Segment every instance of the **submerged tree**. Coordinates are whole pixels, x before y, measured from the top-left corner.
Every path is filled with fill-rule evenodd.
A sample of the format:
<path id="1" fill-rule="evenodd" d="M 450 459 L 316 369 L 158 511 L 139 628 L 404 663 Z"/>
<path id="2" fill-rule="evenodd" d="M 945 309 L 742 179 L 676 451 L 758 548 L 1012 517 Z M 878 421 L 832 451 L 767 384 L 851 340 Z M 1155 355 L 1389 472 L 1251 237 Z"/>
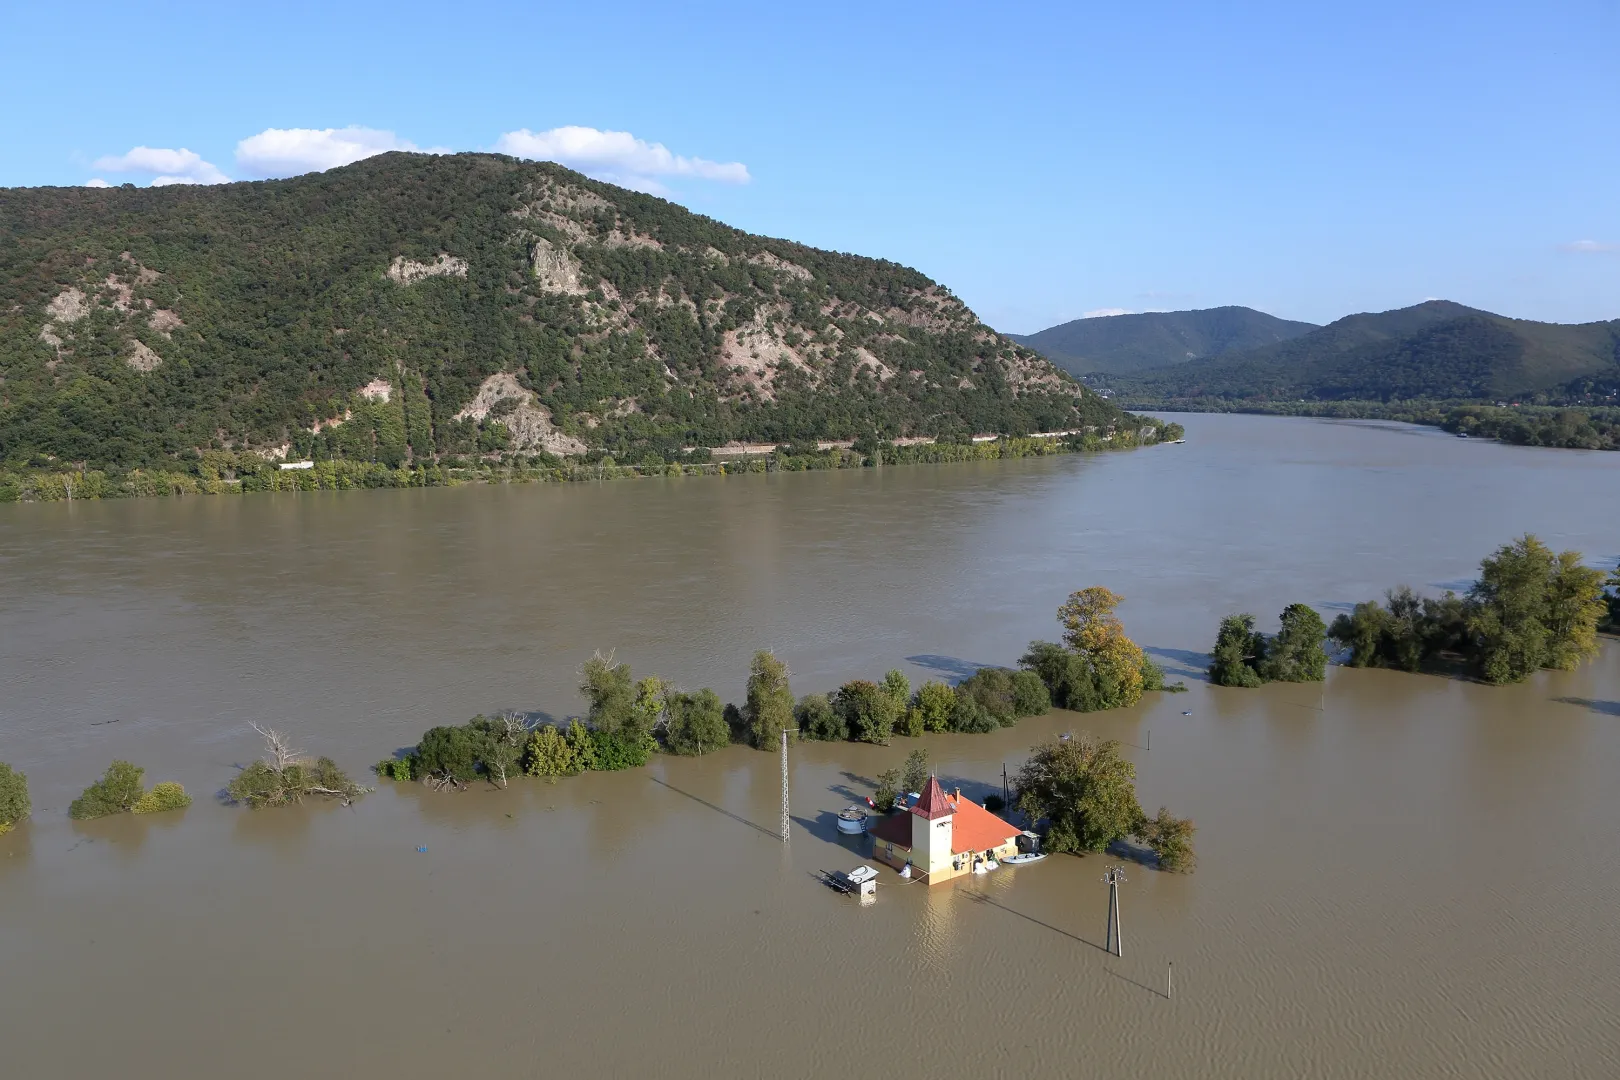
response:
<path id="1" fill-rule="evenodd" d="M 666 745 L 671 752 L 684 755 L 701 755 L 724 747 L 730 743 L 730 730 L 724 718 L 724 705 L 712 689 L 704 689 L 693 693 L 672 692 L 667 695 Z"/>
<path id="2" fill-rule="evenodd" d="M 910 683 L 905 674 L 897 669 L 892 669 L 887 672 L 881 685 L 894 703 L 895 733 L 906 734 L 903 722 L 911 692 Z"/>
<path id="3" fill-rule="evenodd" d="M 1390 620 L 1389 612 L 1375 600 L 1357 603 L 1351 613 L 1337 615 L 1328 632 L 1329 638 L 1341 647 L 1349 650 L 1348 665 L 1356 667 L 1377 666 L 1382 658 L 1382 646 Z"/>
<path id="4" fill-rule="evenodd" d="M 1260 673 L 1260 665 L 1265 658 L 1266 645 L 1264 635 L 1255 630 L 1254 616 L 1247 613 L 1228 615 L 1221 622 L 1212 654 L 1212 662 L 1208 670 L 1210 681 L 1216 685 L 1230 687 L 1259 687 L 1264 681 Z"/>
<path id="5" fill-rule="evenodd" d="M 912 700 L 911 708 L 917 712 L 926 732 L 942 732 L 950 730 L 951 717 L 956 698 L 951 686 L 939 681 L 928 681 L 918 688 Z"/>
<path id="6" fill-rule="evenodd" d="M 852 738 L 862 742 L 885 743 L 893 729 L 898 712 L 893 696 L 883 687 L 868 680 L 853 680 L 838 689 L 831 701 L 832 707 L 841 716 Z"/>
<path id="7" fill-rule="evenodd" d="M 637 709 L 637 695 L 630 667 L 627 663 L 614 663 L 613 655 L 597 652 L 581 666 L 579 691 L 588 703 L 586 720 L 593 730 L 608 733 L 617 733 L 627 727 L 642 727 L 642 715 Z"/>
<path id="8" fill-rule="evenodd" d="M 1550 635 L 1548 667 L 1560 670 L 1573 670 L 1582 662 L 1596 656 L 1598 651 L 1597 638 L 1598 627 L 1606 614 L 1605 577 L 1600 570 L 1582 565 L 1579 553 L 1566 551 L 1559 554 L 1549 582 L 1546 618 Z"/>
<path id="9" fill-rule="evenodd" d="M 899 786 L 902 781 L 900 770 L 891 768 L 880 773 L 877 779 L 877 785 L 873 798 L 875 807 L 879 812 L 888 813 L 896 807 L 899 795 Z"/>
<path id="10" fill-rule="evenodd" d="M 1173 872 L 1191 872 L 1197 862 L 1191 838 L 1196 830 L 1191 819 L 1176 818 L 1167 808 L 1161 807 L 1155 817 L 1143 819 L 1133 833 L 1138 839 L 1156 853 L 1160 868 Z"/>
<path id="11" fill-rule="evenodd" d="M 489 727 L 487 741 L 483 749 L 483 761 L 486 773 L 492 782 L 503 788 L 508 786 L 509 777 L 519 774 L 529 732 L 528 725 L 522 714 L 508 710 L 500 715 Z"/>
<path id="12" fill-rule="evenodd" d="M 530 732 L 525 748 L 523 767 L 526 775 L 554 779 L 559 776 L 574 774 L 583 770 L 572 747 L 564 734 L 554 726 L 548 724 L 537 727 Z"/>
<path id="13" fill-rule="evenodd" d="M 14 770 L 6 762 L 0 762 L 0 835 L 8 832 L 29 815 L 31 806 L 25 774 Z"/>
<path id="14" fill-rule="evenodd" d="M 806 694 L 800 701 L 795 711 L 795 718 L 802 737 L 823 741 L 842 741 L 849 738 L 848 726 L 841 715 L 834 709 L 826 694 Z"/>
<path id="15" fill-rule="evenodd" d="M 1280 615 L 1281 630 L 1266 646 L 1265 654 L 1260 663 L 1260 675 L 1269 680 L 1295 682 L 1324 681 L 1328 658 L 1324 646 L 1327 628 L 1319 614 L 1308 605 L 1296 603 L 1288 606 Z"/>
<path id="16" fill-rule="evenodd" d="M 1162 686 L 1162 674 L 1150 665 L 1141 648 L 1124 634 L 1123 625 L 1113 612 L 1123 598 L 1103 587 L 1093 587 L 1074 592 L 1058 612 L 1058 620 L 1064 627 L 1064 646 L 1034 641 L 1020 662 L 1024 668 L 1036 672 L 1047 686 L 1053 705 L 1083 711 L 1123 707 L 1135 704 L 1151 681 Z"/>
<path id="17" fill-rule="evenodd" d="M 793 725 L 794 702 L 789 683 L 789 673 L 785 664 L 767 649 L 755 653 L 751 663 L 745 703 L 742 713 L 751 743 L 758 749 L 772 750 L 779 742 L 782 732 Z"/>
<path id="18" fill-rule="evenodd" d="M 1032 822 L 1047 821 L 1046 848 L 1054 852 L 1102 851 L 1114 841 L 1133 834 L 1144 816 L 1136 797 L 1134 764 L 1123 756 L 1118 740 L 1098 740 L 1087 732 L 1067 741 L 1053 741 L 1033 746 L 1031 759 L 1020 769 L 1016 783 L 1016 806 Z"/>
<path id="19" fill-rule="evenodd" d="M 289 738 L 280 732 L 253 724 L 253 728 L 266 742 L 266 755 L 239 772 L 226 789 L 232 800 L 253 808 L 300 803 L 307 797 L 315 796 L 335 798 L 347 806 L 369 790 L 353 782 L 330 758 L 322 757 L 310 761 L 305 754 L 293 748 Z"/>
<path id="20" fill-rule="evenodd" d="M 1570 669 L 1596 652 L 1596 626 L 1604 611 L 1602 600 L 1603 577 L 1599 571 L 1582 566 L 1579 554 L 1571 551 L 1556 555 L 1533 535 L 1527 534 L 1481 561 L 1481 576 L 1470 591 L 1471 610 L 1468 626 L 1475 638 L 1478 669 L 1485 680 L 1497 684 L 1522 680 L 1545 666 Z"/>
<path id="21" fill-rule="evenodd" d="M 918 748 L 909 753 L 901 771 L 901 783 L 904 793 L 921 792 L 930 774 L 928 756 L 926 749 Z"/>

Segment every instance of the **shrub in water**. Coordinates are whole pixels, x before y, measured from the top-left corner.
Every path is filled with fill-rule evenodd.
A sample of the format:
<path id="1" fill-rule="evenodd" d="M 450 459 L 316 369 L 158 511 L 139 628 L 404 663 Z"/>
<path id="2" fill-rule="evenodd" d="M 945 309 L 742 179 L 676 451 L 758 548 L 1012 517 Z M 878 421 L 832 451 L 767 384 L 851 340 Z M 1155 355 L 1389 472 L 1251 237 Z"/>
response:
<path id="1" fill-rule="evenodd" d="M 0 834 L 10 831 L 14 826 L 28 815 L 31 807 L 25 775 L 12 769 L 8 764 L 0 762 Z"/>
<path id="2" fill-rule="evenodd" d="M 157 813 L 183 809 L 192 804 L 191 796 L 187 794 L 182 785 L 176 782 L 158 782 L 152 789 L 141 796 L 133 805 L 132 810 L 136 814 Z"/>
<path id="3" fill-rule="evenodd" d="M 144 770 L 126 761 L 116 760 L 111 764 L 102 778 L 88 787 L 70 806 L 70 816 L 75 819 L 84 820 L 130 811 L 143 794 L 142 777 Z"/>

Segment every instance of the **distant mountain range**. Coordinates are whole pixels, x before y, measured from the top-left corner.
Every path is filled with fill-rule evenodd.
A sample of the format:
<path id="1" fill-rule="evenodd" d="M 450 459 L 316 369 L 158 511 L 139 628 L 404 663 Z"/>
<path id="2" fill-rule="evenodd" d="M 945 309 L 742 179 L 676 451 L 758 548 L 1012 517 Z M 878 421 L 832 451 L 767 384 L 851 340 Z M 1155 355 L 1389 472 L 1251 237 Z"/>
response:
<path id="1" fill-rule="evenodd" d="M 1539 395 L 1552 399 L 1620 377 L 1620 320 L 1572 325 L 1513 319 L 1446 301 L 1436 300 L 1392 311 L 1353 315 L 1258 346 L 1231 348 L 1178 363 L 1121 369 L 1119 357 L 1162 350 L 1165 328 L 1175 321 L 1136 322 L 1136 341 L 1113 329 L 1115 368 L 1093 367 L 1090 382 L 1113 389 L 1119 398 L 1140 405 L 1206 399 L 1234 402 L 1316 401 L 1484 401 Z M 1074 323 L 1019 339 L 1039 350 Z M 1196 316 L 1249 309 L 1230 309 L 1166 314 L 1172 316 Z M 1146 316 L 1119 316 L 1082 322 L 1117 323 Z M 1307 326 L 1273 319 L 1279 328 Z M 1066 367 L 1070 363 L 1048 352 L 1052 360 Z"/>
<path id="2" fill-rule="evenodd" d="M 1315 324 L 1281 319 L 1248 307 L 1230 306 L 1198 310 L 1116 315 L 1075 320 L 1029 335 L 1006 335 L 1013 340 L 1043 354 L 1056 365 L 1078 375 L 1100 372 L 1128 374 L 1185 363 L 1191 360 L 1257 348 L 1296 338 L 1318 328 Z"/>

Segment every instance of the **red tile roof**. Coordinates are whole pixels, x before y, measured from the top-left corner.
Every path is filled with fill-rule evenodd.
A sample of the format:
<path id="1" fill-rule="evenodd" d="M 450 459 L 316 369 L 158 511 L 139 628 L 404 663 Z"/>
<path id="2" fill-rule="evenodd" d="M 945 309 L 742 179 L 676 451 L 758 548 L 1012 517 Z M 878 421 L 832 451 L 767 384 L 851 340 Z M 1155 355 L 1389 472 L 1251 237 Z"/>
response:
<path id="1" fill-rule="evenodd" d="M 925 786 L 917 803 L 910 809 L 911 813 L 928 820 L 934 820 L 954 813 L 955 809 L 935 776 L 931 776 Z"/>
<path id="2" fill-rule="evenodd" d="M 1020 830 L 970 800 L 959 798 L 954 805 L 955 815 L 952 825 L 952 853 L 957 854 L 969 852 L 979 852 L 999 847 L 1010 842 L 1019 834 Z"/>
<path id="3" fill-rule="evenodd" d="M 961 798 L 953 800 L 941 790 L 940 797 L 952 819 L 952 854 L 979 852 L 1000 847 L 1014 840 L 1021 830 L 969 800 Z M 872 818 L 867 830 L 874 838 L 909 850 L 912 845 L 911 819 L 908 815 L 899 813 Z M 913 807 L 911 813 L 919 812 Z"/>

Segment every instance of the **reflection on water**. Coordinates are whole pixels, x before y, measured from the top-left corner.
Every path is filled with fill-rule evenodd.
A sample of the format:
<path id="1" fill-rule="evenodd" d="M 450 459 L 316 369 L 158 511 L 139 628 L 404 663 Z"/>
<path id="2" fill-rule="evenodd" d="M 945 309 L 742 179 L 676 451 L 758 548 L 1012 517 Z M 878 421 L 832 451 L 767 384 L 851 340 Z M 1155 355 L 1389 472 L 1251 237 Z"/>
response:
<path id="1" fill-rule="evenodd" d="M 861 1066 L 915 1074 L 1159 1076 L 1603 1076 L 1620 1074 L 1611 914 L 1620 898 L 1620 648 L 1586 668 L 1500 689 L 1394 672 L 1333 669 L 1326 685 L 1222 690 L 1198 677 L 1220 616 L 1254 610 L 1265 628 L 1294 600 L 1331 612 L 1396 584 L 1464 581 L 1489 548 L 1525 530 L 1612 561 L 1620 457 L 1502 447 L 1394 426 L 1193 415 L 1186 446 L 1083 459 L 624 484 L 0 507 L 0 756 L 29 773 L 37 818 L 0 840 L 0 971 L 26 973 L 0 1013 L 0 1043 L 21 1076 L 90 1075 L 138 1058 L 143 1072 L 277 1076 L 316 1059 L 332 1074 L 419 1076 L 466 1068 L 607 1075 L 827 1075 Z M 1168 806 L 1198 823 L 1199 872 L 1176 877 L 1130 863 L 1122 892 L 1125 957 L 1103 953 L 1107 859 L 1060 857 L 928 889 L 884 871 L 878 904 L 864 909 L 813 880 L 870 858 L 830 822 L 914 745 L 793 747 L 791 843 L 781 844 L 778 756 L 739 748 L 636 770 L 448 794 L 386 783 L 351 809 L 324 803 L 251 813 L 206 798 L 259 750 L 249 720 L 280 725 L 355 773 L 433 724 L 509 707 L 562 716 L 577 710 L 577 664 L 595 648 L 736 701 L 752 650 L 771 646 L 790 664 L 799 693 L 900 666 L 915 682 L 1017 657 L 1071 589 L 1100 582 L 1126 595 L 1126 625 L 1189 690 L 1115 713 L 1040 717 L 989 735 L 920 739 L 945 782 L 981 799 L 1044 737 L 1082 729 L 1126 742 L 1145 807 Z M 65 805 L 116 756 L 185 783 L 198 802 L 183 814 L 70 824 Z M 1159 992 L 1174 960 L 1176 999 Z"/>

